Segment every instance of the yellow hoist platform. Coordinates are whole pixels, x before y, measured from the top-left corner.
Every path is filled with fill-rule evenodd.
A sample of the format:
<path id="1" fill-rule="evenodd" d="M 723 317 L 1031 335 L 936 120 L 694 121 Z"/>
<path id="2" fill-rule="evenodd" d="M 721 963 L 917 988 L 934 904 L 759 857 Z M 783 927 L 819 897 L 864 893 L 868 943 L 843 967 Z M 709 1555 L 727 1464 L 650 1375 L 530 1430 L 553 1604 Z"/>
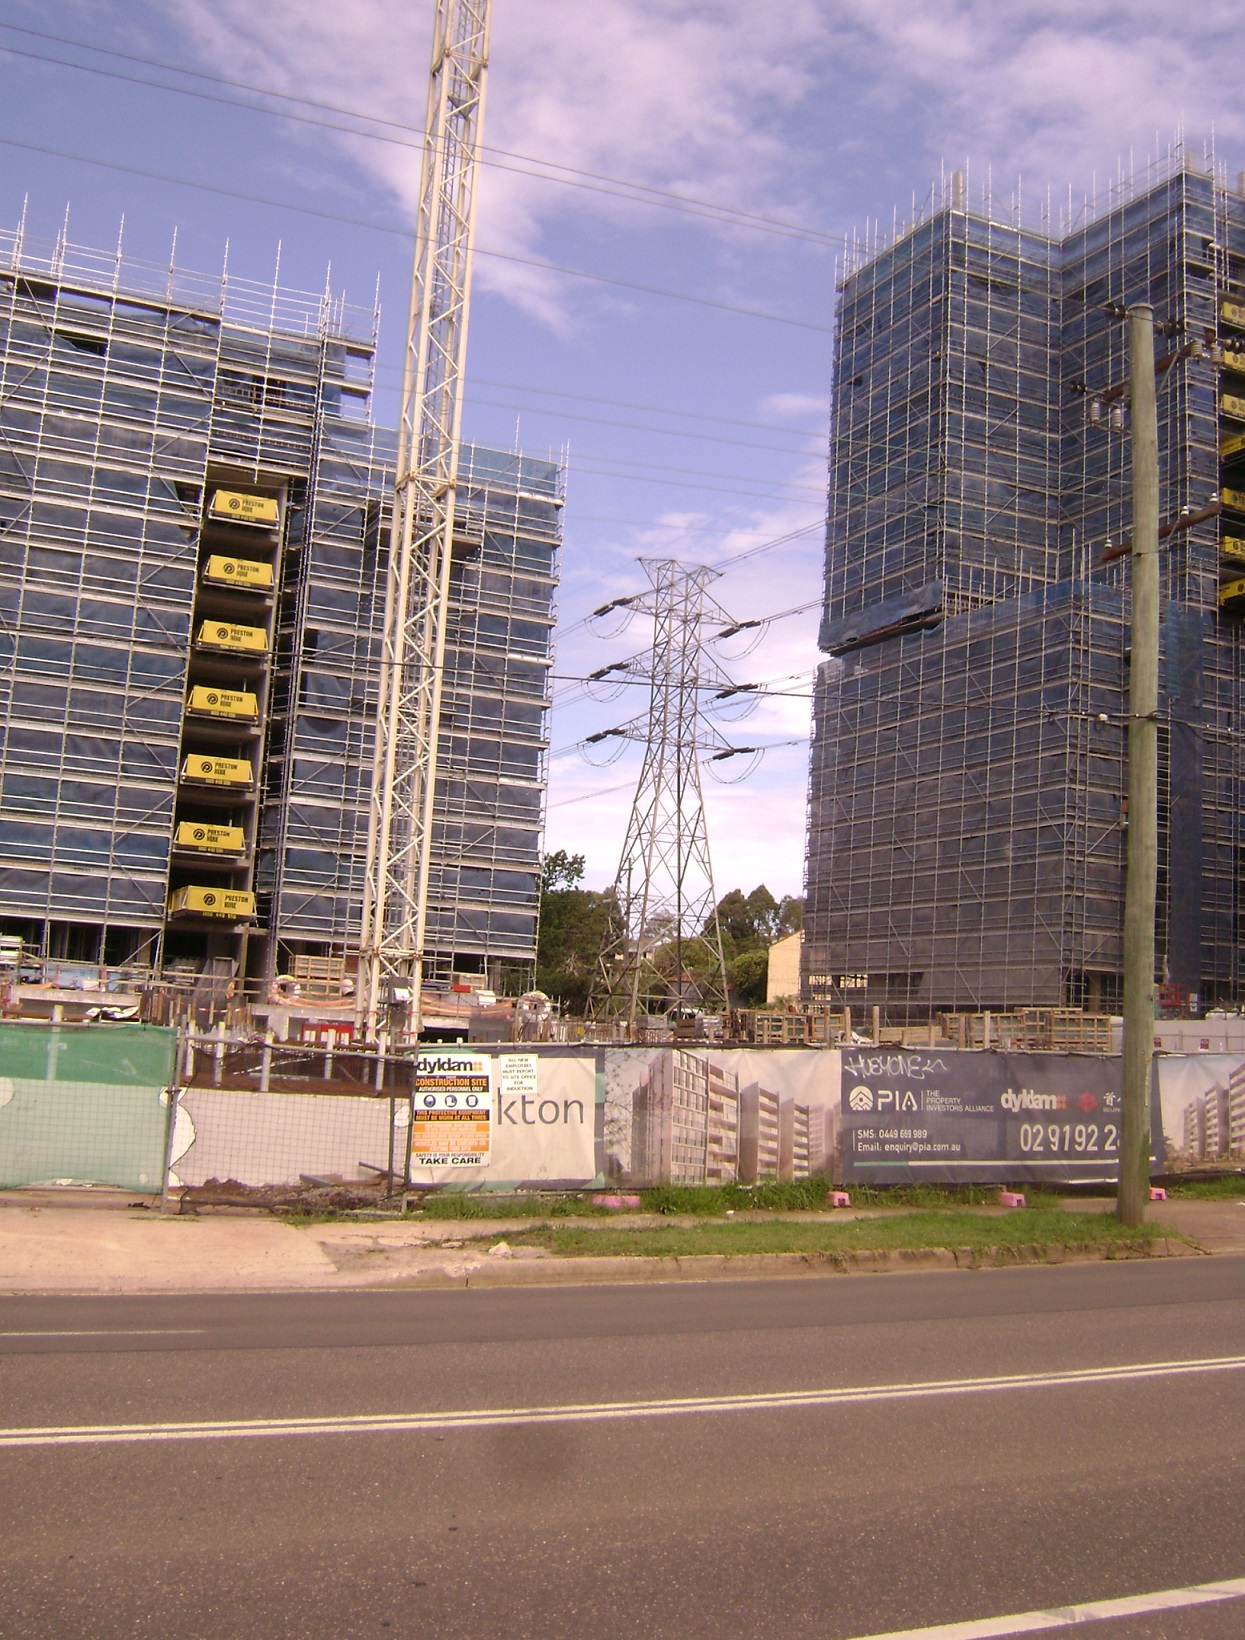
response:
<path id="1" fill-rule="evenodd" d="M 263 562 L 212 555 L 205 562 L 202 579 L 210 584 L 262 592 L 270 591 L 274 584 L 273 565 Z"/>
<path id="2" fill-rule="evenodd" d="M 243 852 L 245 847 L 245 835 L 242 827 L 238 826 L 209 824 L 192 821 L 178 822 L 175 832 L 174 847 L 210 853 L 238 854 Z"/>
<path id="3" fill-rule="evenodd" d="M 1218 598 L 1221 607 L 1245 599 L 1245 577 L 1222 584 L 1219 589 Z"/>
<path id="4" fill-rule="evenodd" d="M 256 897 L 252 891 L 225 889 L 216 887 L 186 886 L 175 891 L 169 896 L 168 909 L 170 916 L 187 915 L 218 917 L 232 921 L 253 916 L 256 908 Z"/>
<path id="5" fill-rule="evenodd" d="M 1245 330 L 1245 304 L 1226 296 L 1221 299 L 1220 312 L 1222 319 L 1229 324 Z"/>
<path id="6" fill-rule="evenodd" d="M 209 507 L 209 517 L 214 520 L 220 519 L 257 525 L 267 528 L 275 527 L 280 521 L 280 503 L 274 498 L 226 490 L 217 490 L 212 495 Z"/>
<path id="7" fill-rule="evenodd" d="M 251 761 L 243 759 L 215 758 L 199 754 L 191 754 L 185 758 L 181 771 L 181 780 L 185 782 L 226 787 L 250 788 L 253 783 L 254 775 Z"/>
<path id="8" fill-rule="evenodd" d="M 1237 490 L 1225 487 L 1220 491 L 1220 500 L 1223 507 L 1236 511 L 1245 512 L 1245 491 Z"/>
<path id="9" fill-rule="evenodd" d="M 268 635 L 264 628 L 208 621 L 204 621 L 200 627 L 195 640 L 196 648 L 232 652 L 240 652 L 254 654 L 266 654 L 268 649 Z"/>
<path id="10" fill-rule="evenodd" d="M 187 703 L 187 711 L 194 714 L 236 720 L 257 721 L 259 713 L 257 696 L 249 691 L 228 691 L 197 685 L 191 688 Z"/>

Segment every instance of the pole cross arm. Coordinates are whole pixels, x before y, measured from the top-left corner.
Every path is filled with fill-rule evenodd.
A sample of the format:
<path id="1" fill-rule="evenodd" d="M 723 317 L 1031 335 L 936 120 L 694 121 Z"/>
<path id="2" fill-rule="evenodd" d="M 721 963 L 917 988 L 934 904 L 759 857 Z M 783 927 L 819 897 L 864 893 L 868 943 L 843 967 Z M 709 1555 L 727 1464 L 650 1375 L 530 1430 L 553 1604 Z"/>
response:
<path id="1" fill-rule="evenodd" d="M 1158 532 L 1158 538 L 1161 542 L 1220 515 L 1223 509 L 1220 502 L 1212 502 L 1199 509 L 1184 512 L 1161 525 Z M 1129 554 L 1132 550 L 1132 537 L 1128 536 L 1105 550 L 1098 561 L 1102 564 L 1107 564 Z"/>

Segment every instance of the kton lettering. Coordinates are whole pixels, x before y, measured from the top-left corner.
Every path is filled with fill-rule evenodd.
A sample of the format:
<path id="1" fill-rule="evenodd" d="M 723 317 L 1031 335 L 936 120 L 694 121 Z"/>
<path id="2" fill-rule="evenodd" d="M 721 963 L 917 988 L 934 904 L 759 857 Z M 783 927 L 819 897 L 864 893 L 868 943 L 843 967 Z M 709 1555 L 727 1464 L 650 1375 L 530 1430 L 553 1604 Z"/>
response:
<path id="1" fill-rule="evenodd" d="M 564 1099 L 560 1102 L 551 1098 L 538 1100 L 526 1095 L 507 1099 L 498 1095 L 498 1125 L 508 1124 L 518 1126 L 570 1124 L 572 1110 L 577 1113 L 576 1118 L 581 1125 L 585 1122 L 585 1108 L 583 1102 L 577 1099 Z M 535 1116 L 528 1114 L 533 1108 L 536 1112 Z"/>

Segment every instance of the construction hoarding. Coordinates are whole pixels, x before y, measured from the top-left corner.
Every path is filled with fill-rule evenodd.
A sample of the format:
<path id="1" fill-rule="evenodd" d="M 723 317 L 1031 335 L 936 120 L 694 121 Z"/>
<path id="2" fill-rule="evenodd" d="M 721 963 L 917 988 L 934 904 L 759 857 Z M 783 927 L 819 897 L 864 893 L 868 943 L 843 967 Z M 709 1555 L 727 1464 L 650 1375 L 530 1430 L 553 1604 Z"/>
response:
<path id="1" fill-rule="evenodd" d="M 844 1179 L 884 1184 L 919 1181 L 946 1183 L 1114 1181 L 1118 1168 L 1121 1116 L 1120 1059 L 1106 1056 L 916 1049 L 861 1048 L 844 1052 L 841 1074 L 842 1170 Z M 1161 1128 L 1156 1095 L 1152 1114 L 1153 1166 L 1162 1165 Z"/>
<path id="2" fill-rule="evenodd" d="M 161 1190 L 176 1032 L 156 1026 L 116 1024 L 50 1025 L 39 1023 L 0 1023 L 0 1188 L 46 1183 L 110 1185 L 142 1194 Z"/>

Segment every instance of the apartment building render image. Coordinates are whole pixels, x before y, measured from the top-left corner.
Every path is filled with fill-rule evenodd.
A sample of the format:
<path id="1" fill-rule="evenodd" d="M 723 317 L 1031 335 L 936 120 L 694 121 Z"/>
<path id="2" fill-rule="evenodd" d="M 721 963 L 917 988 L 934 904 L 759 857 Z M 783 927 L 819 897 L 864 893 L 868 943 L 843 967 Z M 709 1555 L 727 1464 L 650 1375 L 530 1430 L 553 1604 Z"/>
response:
<path id="1" fill-rule="evenodd" d="M 1120 388 L 1128 376 L 1126 306 L 1151 302 L 1161 334 L 1159 391 L 1161 520 L 1212 509 L 1205 521 L 1169 534 L 1162 555 L 1159 979 L 1188 1001 L 1231 1003 L 1241 997 L 1245 886 L 1241 822 L 1245 743 L 1238 731 L 1245 707 L 1245 198 L 1207 156 L 1179 152 L 1078 220 L 1034 226 L 970 202 L 961 179 L 952 179 L 932 215 L 848 264 L 837 313 L 828 531 L 810 783 L 802 987 L 808 997 L 909 1012 L 1038 1004 L 1114 1011 L 1121 1003 L 1129 595 L 1127 558 L 1103 559 L 1130 531 L 1130 450 Z"/>
<path id="2" fill-rule="evenodd" d="M 751 1082 L 741 1087 L 739 1070 L 728 1068 L 711 1053 L 669 1047 L 644 1056 L 633 1093 L 629 1179 L 636 1184 L 753 1184 L 770 1180 L 806 1178 L 814 1172 L 811 1137 L 819 1120 L 824 1130 L 825 1112 Z"/>
<path id="3" fill-rule="evenodd" d="M 378 313 L 338 299 L 141 263 L 64 243 L 41 248 L 19 233 L 0 236 L 0 929 L 36 957 L 118 967 L 141 979 L 209 975 L 261 985 L 307 955 L 352 967 L 359 939 L 395 435 L 369 419 Z M 552 643 L 563 477 L 558 463 L 467 447 L 453 576 L 431 890 L 432 976 L 442 980 L 534 959 Z"/>

